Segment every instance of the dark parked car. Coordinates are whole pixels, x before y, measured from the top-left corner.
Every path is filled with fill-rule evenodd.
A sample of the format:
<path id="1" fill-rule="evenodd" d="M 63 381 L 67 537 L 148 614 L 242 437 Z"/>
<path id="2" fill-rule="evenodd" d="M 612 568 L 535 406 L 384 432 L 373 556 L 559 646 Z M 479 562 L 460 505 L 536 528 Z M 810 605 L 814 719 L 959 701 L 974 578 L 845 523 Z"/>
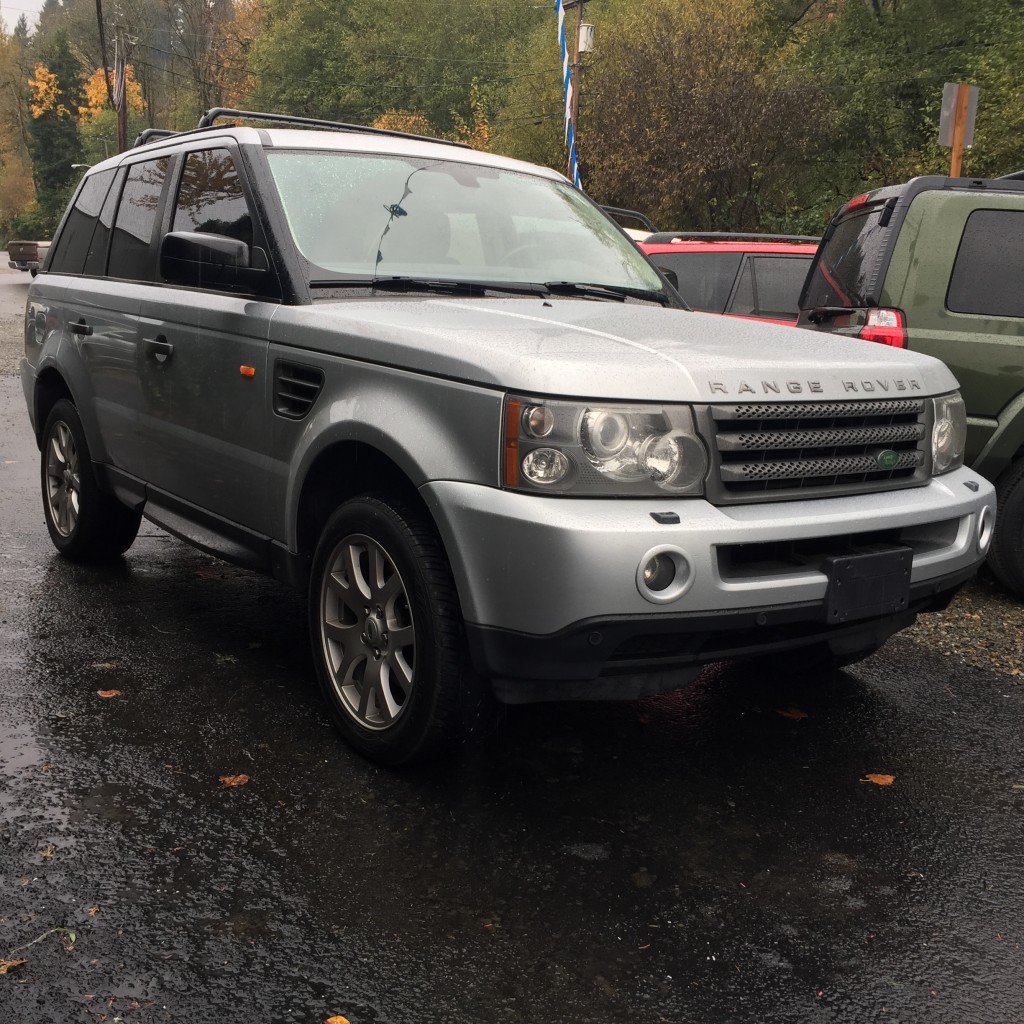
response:
<path id="1" fill-rule="evenodd" d="M 989 557 L 990 567 L 1006 586 L 1024 598 L 1024 183 L 1023 174 L 993 179 L 923 177 L 860 195 L 838 210 L 827 228 L 800 299 L 801 326 L 931 354 L 946 363 L 958 379 L 967 412 L 966 462 L 996 485 L 1000 503 L 996 531 Z"/>

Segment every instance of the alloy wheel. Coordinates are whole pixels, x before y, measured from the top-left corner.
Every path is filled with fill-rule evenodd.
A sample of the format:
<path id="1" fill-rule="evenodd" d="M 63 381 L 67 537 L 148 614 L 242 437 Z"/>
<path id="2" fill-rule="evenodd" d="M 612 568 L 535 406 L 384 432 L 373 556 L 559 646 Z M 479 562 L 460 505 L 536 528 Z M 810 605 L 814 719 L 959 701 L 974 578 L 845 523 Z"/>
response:
<path id="1" fill-rule="evenodd" d="M 415 629 L 407 590 L 396 564 L 384 547 L 367 535 L 355 534 L 345 537 L 330 555 L 321 587 L 320 606 L 321 643 L 332 686 L 342 707 L 360 727 L 378 732 L 391 727 L 408 707 L 415 676 Z"/>
<path id="2" fill-rule="evenodd" d="M 61 536 L 70 537 L 77 527 L 81 501 L 81 487 L 80 460 L 72 432 L 65 422 L 57 422 L 48 440 L 46 462 L 46 480 L 48 513 L 54 526 Z"/>

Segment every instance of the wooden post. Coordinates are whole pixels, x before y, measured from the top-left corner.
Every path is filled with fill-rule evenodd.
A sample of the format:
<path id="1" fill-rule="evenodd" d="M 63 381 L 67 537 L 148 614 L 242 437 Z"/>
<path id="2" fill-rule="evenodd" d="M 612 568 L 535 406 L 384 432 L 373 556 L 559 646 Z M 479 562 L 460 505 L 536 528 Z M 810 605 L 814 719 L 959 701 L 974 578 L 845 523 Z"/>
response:
<path id="1" fill-rule="evenodd" d="M 951 154 L 950 177 L 960 177 L 969 100 L 969 85 L 961 83 L 957 85 L 957 90 L 954 111 Z"/>

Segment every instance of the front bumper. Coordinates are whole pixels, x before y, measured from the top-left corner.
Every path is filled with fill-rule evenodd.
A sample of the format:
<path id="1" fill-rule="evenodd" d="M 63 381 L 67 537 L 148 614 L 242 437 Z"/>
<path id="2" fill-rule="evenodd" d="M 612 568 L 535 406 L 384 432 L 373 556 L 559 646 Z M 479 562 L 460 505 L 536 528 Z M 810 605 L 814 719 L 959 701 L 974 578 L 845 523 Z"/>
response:
<path id="1" fill-rule="evenodd" d="M 536 680 L 586 680 L 782 650 L 833 639 L 847 651 L 874 646 L 913 620 L 915 613 L 944 605 L 983 560 L 995 508 L 994 488 L 971 470 L 961 469 L 916 488 L 865 495 L 717 508 L 700 499 L 635 500 L 579 499 L 527 495 L 458 482 L 436 482 L 422 488 L 451 560 L 475 667 L 489 678 Z M 896 615 L 879 615 L 831 626 L 826 620 L 827 558 L 881 544 L 908 547 L 912 554 L 909 604 Z M 637 572 L 653 551 L 668 549 L 686 562 L 686 587 L 671 601 L 656 604 L 642 594 Z M 657 523 L 651 513 L 675 513 L 679 523 Z"/>

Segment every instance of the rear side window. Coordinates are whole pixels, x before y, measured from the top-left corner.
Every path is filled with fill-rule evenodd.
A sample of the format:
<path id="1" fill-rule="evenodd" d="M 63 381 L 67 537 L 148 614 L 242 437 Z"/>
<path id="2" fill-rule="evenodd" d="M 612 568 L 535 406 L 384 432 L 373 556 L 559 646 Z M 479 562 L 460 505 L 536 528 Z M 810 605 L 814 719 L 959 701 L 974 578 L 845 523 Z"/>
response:
<path id="1" fill-rule="evenodd" d="M 798 299 L 810 262 L 809 258 L 797 256 L 763 256 L 749 256 L 744 268 L 733 299 L 727 311 L 734 314 L 796 320 L 798 316 Z"/>
<path id="2" fill-rule="evenodd" d="M 253 242 L 252 221 L 241 182 L 230 155 L 226 150 L 195 151 L 189 154 L 181 177 L 171 230 L 217 234 L 231 237 L 252 246 Z"/>
<path id="3" fill-rule="evenodd" d="M 678 291 L 685 301 L 695 310 L 724 313 L 743 255 L 738 252 L 690 252 L 686 253 L 651 253 L 649 259 L 660 268 L 673 271 L 678 279 Z"/>
<path id="4" fill-rule="evenodd" d="M 48 271 L 52 273 L 73 274 L 82 274 L 90 248 L 98 218 L 115 173 L 114 168 L 96 173 L 87 177 L 74 201 L 49 263 Z"/>
<path id="5" fill-rule="evenodd" d="M 109 191 L 93 232 L 92 240 L 84 267 L 84 274 L 88 276 L 103 276 L 105 272 L 108 246 L 118 197 L 126 175 L 125 168 L 120 168 L 117 173 L 117 179 Z"/>
<path id="6" fill-rule="evenodd" d="M 976 210 L 968 217 L 956 256 L 946 302 L 948 309 L 954 312 L 979 315 L 1017 317 L 1024 317 L 1024 211 L 998 210 Z"/>
<path id="7" fill-rule="evenodd" d="M 155 280 L 156 258 L 152 244 L 163 185 L 167 173 L 168 158 L 134 164 L 129 170 L 114 223 L 108 267 L 109 277 L 148 281 Z"/>
<path id="8" fill-rule="evenodd" d="M 804 308 L 820 306 L 866 307 L 874 303 L 873 293 L 876 289 L 876 279 L 890 228 L 878 226 L 883 206 L 877 207 L 849 216 L 841 221 L 821 251 L 802 304 Z"/>

